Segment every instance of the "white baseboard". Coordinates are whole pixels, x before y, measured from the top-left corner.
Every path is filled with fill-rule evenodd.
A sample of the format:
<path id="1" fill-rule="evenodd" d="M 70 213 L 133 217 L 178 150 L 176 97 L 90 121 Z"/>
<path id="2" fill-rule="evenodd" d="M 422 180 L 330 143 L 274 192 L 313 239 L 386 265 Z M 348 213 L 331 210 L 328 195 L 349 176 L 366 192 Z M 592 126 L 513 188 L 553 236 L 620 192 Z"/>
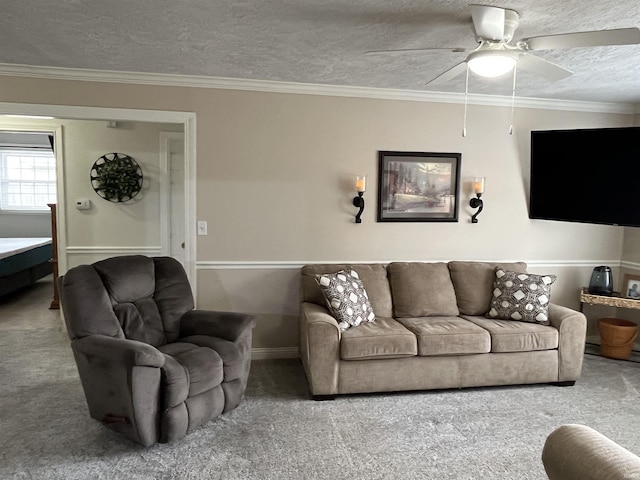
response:
<path id="1" fill-rule="evenodd" d="M 256 348 L 252 349 L 252 360 L 277 359 L 282 359 L 299 358 L 299 351 L 298 347 L 279 347 L 277 348 Z"/>

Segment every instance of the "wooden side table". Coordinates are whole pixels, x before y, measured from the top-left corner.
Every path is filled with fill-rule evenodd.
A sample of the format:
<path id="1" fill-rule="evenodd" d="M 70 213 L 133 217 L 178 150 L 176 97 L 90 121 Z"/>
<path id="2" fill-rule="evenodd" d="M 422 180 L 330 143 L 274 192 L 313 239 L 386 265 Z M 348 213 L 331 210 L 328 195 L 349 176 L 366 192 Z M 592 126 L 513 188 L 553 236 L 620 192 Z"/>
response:
<path id="1" fill-rule="evenodd" d="M 602 305 L 621 308 L 640 309 L 640 300 L 630 299 L 619 296 L 619 292 L 614 292 L 613 296 L 607 296 L 591 294 L 588 293 L 588 288 L 583 288 L 580 297 L 580 310 L 582 313 L 584 304 Z"/>
<path id="2" fill-rule="evenodd" d="M 614 292 L 613 296 L 607 296 L 591 294 L 588 293 L 588 288 L 583 288 L 580 295 L 580 312 L 583 312 L 583 308 L 585 304 L 596 305 L 600 305 L 619 308 L 636 309 L 640 309 L 640 300 L 630 299 L 621 297 L 619 292 Z M 597 345 L 598 347 L 601 345 L 587 342 L 587 346 L 592 346 Z M 625 360 L 636 363 L 640 363 L 639 361 L 631 359 L 633 360 Z M 635 349 L 634 352 L 638 353 Z"/>

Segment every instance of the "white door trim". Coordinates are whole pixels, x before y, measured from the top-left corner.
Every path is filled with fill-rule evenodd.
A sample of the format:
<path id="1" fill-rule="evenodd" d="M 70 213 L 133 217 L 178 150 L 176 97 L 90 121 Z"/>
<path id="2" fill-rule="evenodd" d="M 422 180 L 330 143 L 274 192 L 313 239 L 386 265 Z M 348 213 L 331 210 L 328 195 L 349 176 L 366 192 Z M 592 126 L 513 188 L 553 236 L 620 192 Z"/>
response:
<path id="1" fill-rule="evenodd" d="M 196 247 L 195 242 L 196 208 L 195 204 L 196 122 L 196 113 L 187 112 L 95 107 L 8 103 L 0 102 L 0 115 L 50 116 L 64 119 L 116 121 L 133 121 L 183 124 L 185 141 L 185 269 L 193 290 L 197 293 L 196 282 Z M 64 273 L 67 267 L 66 208 L 64 201 L 64 170 L 62 150 L 62 127 L 43 128 L 34 126 L 34 130 L 49 130 L 55 132 L 56 148 L 58 198 L 58 249 L 60 254 L 59 263 L 60 272 Z"/>

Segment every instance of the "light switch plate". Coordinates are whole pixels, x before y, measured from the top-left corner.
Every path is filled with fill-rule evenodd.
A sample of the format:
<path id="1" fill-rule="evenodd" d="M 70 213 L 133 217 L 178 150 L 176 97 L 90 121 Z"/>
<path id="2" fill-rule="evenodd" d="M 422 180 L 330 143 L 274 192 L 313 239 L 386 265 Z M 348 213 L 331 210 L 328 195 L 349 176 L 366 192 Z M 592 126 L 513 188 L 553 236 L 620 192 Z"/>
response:
<path id="1" fill-rule="evenodd" d="M 207 226 L 207 221 L 198 221 L 197 224 L 197 234 L 200 235 L 207 235 L 208 225 Z"/>

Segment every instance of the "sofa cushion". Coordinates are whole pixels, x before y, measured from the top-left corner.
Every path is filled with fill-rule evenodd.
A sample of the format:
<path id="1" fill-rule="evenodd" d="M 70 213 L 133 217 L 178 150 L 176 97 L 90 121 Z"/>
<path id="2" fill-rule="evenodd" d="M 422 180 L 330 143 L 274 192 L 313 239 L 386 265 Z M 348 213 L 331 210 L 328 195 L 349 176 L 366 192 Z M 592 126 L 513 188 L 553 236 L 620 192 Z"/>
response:
<path id="1" fill-rule="evenodd" d="M 543 325 L 549 325 L 548 311 L 551 295 L 551 286 L 557 278 L 555 275 L 540 275 L 516 272 L 497 267 L 495 273 L 495 278 L 488 317 L 509 320 L 539 323 Z"/>
<path id="2" fill-rule="evenodd" d="M 455 316 L 459 313 L 454 289 L 446 263 L 398 262 L 394 262 L 388 265 L 389 278 L 393 300 L 394 318 L 411 317 L 442 316 Z"/>
<path id="3" fill-rule="evenodd" d="M 495 278 L 495 268 L 499 266 L 506 270 L 521 272 L 526 272 L 526 263 L 520 262 L 504 263 L 464 261 L 450 261 L 448 265 L 456 294 L 457 302 L 460 314 L 469 315 L 484 315 L 488 312 L 493 288 L 493 282 Z"/>
<path id="4" fill-rule="evenodd" d="M 555 349 L 558 348 L 559 337 L 557 329 L 551 326 L 547 326 L 536 323 L 518 322 L 507 320 L 494 319 L 478 316 L 465 316 L 466 319 L 488 331 L 491 337 L 491 352 L 495 353 L 510 352 L 523 352 Z"/>
<path id="5" fill-rule="evenodd" d="M 357 328 L 351 328 L 343 333 L 340 343 L 340 354 L 342 360 L 363 360 L 375 358 L 397 358 L 417 355 L 417 347 L 416 336 L 395 320 L 390 318 L 377 318 L 375 322 L 363 324 Z"/>
<path id="6" fill-rule="evenodd" d="M 391 294 L 385 265 L 381 264 L 319 264 L 303 266 L 301 270 L 301 298 L 302 302 L 310 302 L 325 307 L 326 303 L 322 290 L 314 279 L 317 274 L 331 273 L 335 273 L 341 270 L 355 270 L 358 274 L 368 294 L 371 305 L 376 315 L 382 317 L 393 317 L 392 307 Z"/>
<path id="7" fill-rule="evenodd" d="M 375 315 L 368 298 L 367 293 L 356 271 L 354 270 L 342 270 L 334 274 L 322 274 L 316 275 L 316 281 L 321 288 L 325 297 L 327 307 L 338 323 L 339 328 L 344 331 L 350 327 L 357 326 L 365 322 L 371 322 L 375 320 Z"/>
<path id="8" fill-rule="evenodd" d="M 398 318 L 399 322 L 416 335 L 418 344 L 418 355 L 423 356 L 487 353 L 491 350 L 491 339 L 488 331 L 460 317 L 438 316 L 436 317 L 408 318 Z"/>

